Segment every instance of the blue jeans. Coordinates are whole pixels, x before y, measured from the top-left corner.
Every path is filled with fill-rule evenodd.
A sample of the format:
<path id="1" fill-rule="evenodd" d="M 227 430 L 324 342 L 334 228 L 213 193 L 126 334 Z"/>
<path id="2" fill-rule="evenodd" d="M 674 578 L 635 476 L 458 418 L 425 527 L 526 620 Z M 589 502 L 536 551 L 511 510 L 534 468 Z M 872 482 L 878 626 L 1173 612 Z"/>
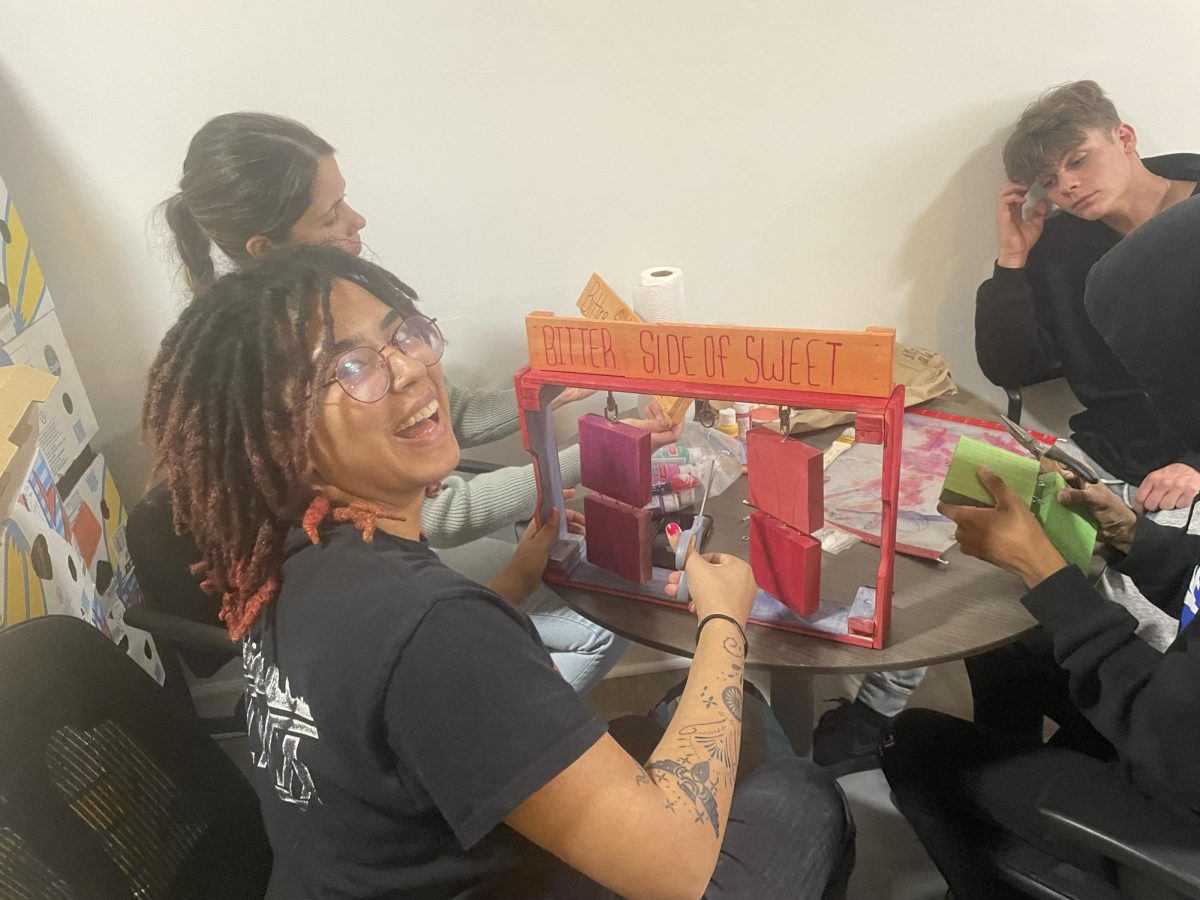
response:
<path id="1" fill-rule="evenodd" d="M 628 642 L 571 610 L 555 592 L 542 584 L 521 605 L 522 610 L 529 615 L 561 675 L 579 694 L 585 694 L 607 675 L 628 649 Z M 474 581 L 486 585 L 509 563 L 515 546 L 508 542 L 491 538 L 483 538 L 458 547 L 438 549 L 438 555 L 446 565 Z"/>

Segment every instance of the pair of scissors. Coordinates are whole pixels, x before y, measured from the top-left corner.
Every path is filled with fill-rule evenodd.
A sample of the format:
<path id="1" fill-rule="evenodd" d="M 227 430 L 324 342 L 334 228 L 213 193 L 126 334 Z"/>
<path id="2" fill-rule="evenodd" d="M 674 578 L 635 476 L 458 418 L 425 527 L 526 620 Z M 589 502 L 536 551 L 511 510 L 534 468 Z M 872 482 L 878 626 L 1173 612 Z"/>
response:
<path id="1" fill-rule="evenodd" d="M 1037 459 L 1047 458 L 1060 464 L 1088 483 L 1095 484 L 1102 480 L 1091 466 L 1056 445 L 1049 445 L 1034 438 L 1032 434 L 1015 422 L 1005 416 L 1000 416 L 1010 433 L 1018 443 Z"/>
<path id="2" fill-rule="evenodd" d="M 680 534 L 675 556 L 676 567 L 681 573 L 677 588 L 676 599 L 685 603 L 690 599 L 687 584 L 687 576 L 684 570 L 687 560 L 692 553 L 698 550 L 703 537 L 705 523 L 704 511 L 715 474 L 716 458 L 710 461 L 710 468 L 699 512 L 694 519 L 692 525 Z"/>

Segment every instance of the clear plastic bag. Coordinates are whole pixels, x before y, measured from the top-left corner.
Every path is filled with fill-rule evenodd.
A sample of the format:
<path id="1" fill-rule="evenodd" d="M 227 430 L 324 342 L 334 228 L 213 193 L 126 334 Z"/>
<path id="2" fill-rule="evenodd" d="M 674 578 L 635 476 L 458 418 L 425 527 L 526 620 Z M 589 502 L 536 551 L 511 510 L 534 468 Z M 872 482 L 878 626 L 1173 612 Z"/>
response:
<path id="1" fill-rule="evenodd" d="M 701 484 L 707 480 L 710 466 L 716 460 L 716 467 L 712 477 L 711 496 L 717 496 L 741 476 L 744 451 L 737 438 L 718 431 L 714 428 L 706 428 L 692 420 L 684 425 L 677 444 L 659 451 L 654 455 L 653 462 L 669 462 L 673 460 L 701 476 Z"/>

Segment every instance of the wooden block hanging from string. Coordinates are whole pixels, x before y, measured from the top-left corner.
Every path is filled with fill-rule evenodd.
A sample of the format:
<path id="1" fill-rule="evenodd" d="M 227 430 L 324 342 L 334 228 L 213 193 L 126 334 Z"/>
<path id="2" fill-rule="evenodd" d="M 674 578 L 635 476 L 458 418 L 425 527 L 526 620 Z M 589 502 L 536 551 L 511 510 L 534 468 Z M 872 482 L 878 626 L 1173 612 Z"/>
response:
<path id="1" fill-rule="evenodd" d="M 780 433 L 764 426 L 751 428 L 747 435 L 747 459 L 748 501 L 750 505 L 771 515 L 803 533 L 810 534 L 823 526 L 823 453 L 798 439 L 781 437 Z"/>
<path id="2" fill-rule="evenodd" d="M 750 514 L 750 562 L 756 582 L 761 589 L 801 615 L 810 615 L 817 610 L 820 598 L 820 575 L 821 549 L 820 542 L 791 528 L 760 510 Z M 590 534 L 591 524 L 589 517 L 588 528 Z"/>
<path id="3" fill-rule="evenodd" d="M 599 414 L 588 414 L 579 418 L 579 441 L 582 485 L 628 505 L 638 507 L 645 506 L 651 499 L 650 462 L 651 450 L 651 437 L 648 431 L 618 422 L 612 422 Z"/>
<path id="4" fill-rule="evenodd" d="M 604 495 L 593 492 L 585 496 L 584 511 L 587 524 L 586 553 L 588 562 L 636 583 L 645 583 L 651 580 L 651 518 L 649 510 L 624 504 Z"/>

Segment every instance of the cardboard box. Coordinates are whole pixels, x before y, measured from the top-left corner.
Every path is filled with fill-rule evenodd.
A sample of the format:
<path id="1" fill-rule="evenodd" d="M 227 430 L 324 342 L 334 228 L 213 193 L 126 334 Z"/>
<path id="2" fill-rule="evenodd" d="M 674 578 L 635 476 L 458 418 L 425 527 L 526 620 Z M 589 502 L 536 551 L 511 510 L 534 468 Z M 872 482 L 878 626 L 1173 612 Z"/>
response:
<path id="1" fill-rule="evenodd" d="M 45 460 L 39 451 L 35 456 L 15 501 L 6 513 L 3 523 L 3 620 L 0 625 L 6 626 L 37 615 L 52 614 L 74 615 L 87 621 L 104 631 L 104 613 L 96 596 L 94 585 L 76 549 L 72 545 L 62 506 Z"/>
<path id="2" fill-rule="evenodd" d="M 0 521 L 0 628 L 40 615 L 65 614 L 87 621 L 117 643 L 146 671 L 161 684 L 165 674 L 152 638 L 147 633 L 124 626 L 125 598 L 138 599 L 140 595 L 124 543 L 124 509 L 100 458 L 85 472 L 68 505 L 60 499 L 47 461 L 39 451 L 35 454 L 15 502 Z M 85 519 L 100 509 L 100 539 L 92 532 L 79 539 L 71 527 L 70 506 L 85 533 L 90 528 Z M 116 560 L 103 591 L 97 589 L 97 577 L 104 581 L 110 558 Z M 90 563 L 79 547 L 79 542 L 90 548 Z M 92 482 L 99 484 L 99 491 L 92 492 Z"/>
<path id="3" fill-rule="evenodd" d="M 75 549 L 65 537 L 48 525 L 29 492 L 23 492 L 4 520 L 3 553 L 4 581 L 4 627 L 35 616 L 50 614 L 72 615 L 88 622 L 107 634 L 104 614 L 92 583 Z"/>
<path id="4" fill-rule="evenodd" d="M 0 345 L 8 342 L 54 308 L 51 296 L 22 220 L 3 181 L 0 179 Z"/>
<path id="5" fill-rule="evenodd" d="M 45 401 L 53 388 L 56 379 L 51 375 L 28 366 L 0 366 L 0 513 L 9 509 L 15 500 L 36 453 L 39 430 L 39 404 Z"/>
<path id="6" fill-rule="evenodd" d="M 56 315 L 48 312 L 0 348 L 0 366 L 24 364 L 57 376 L 58 380 L 41 407 L 39 445 L 56 479 L 61 478 L 98 430 L 98 425 Z"/>
<path id="7" fill-rule="evenodd" d="M 141 602 L 141 592 L 125 538 L 127 513 L 103 455 L 97 455 L 63 503 L 73 542 L 101 595 L 113 592 L 126 607 Z"/>

